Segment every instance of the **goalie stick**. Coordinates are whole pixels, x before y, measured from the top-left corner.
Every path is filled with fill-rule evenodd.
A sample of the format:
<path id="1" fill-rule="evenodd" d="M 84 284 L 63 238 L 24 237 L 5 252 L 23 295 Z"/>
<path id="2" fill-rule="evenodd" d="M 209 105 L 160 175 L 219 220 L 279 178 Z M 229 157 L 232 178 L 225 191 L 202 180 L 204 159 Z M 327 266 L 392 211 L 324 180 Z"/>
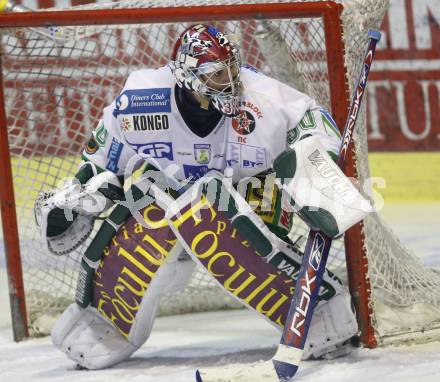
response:
<path id="1" fill-rule="evenodd" d="M 276 353 L 270 362 L 262 362 L 249 367 L 233 368 L 228 370 L 196 371 L 196 382 L 241 382 L 257 380 L 261 382 L 278 380 L 283 382 L 288 381 L 294 377 L 298 369 L 302 356 L 308 332 L 323 276 L 332 242 L 332 238 L 312 229 L 309 234 L 291 305 L 281 339 Z M 351 103 L 345 126 L 337 162 L 339 167 L 343 168 L 352 138 L 355 124 L 359 112 L 376 46 L 380 38 L 380 32 L 375 30 L 368 31 L 369 41 L 361 72 Z"/>
<path id="2" fill-rule="evenodd" d="M 277 374 L 280 381 L 288 381 L 296 374 L 303 352 L 307 335 L 327 261 L 332 242 L 332 238 L 312 229 L 309 234 L 299 276 L 296 283 L 295 292 L 277 352 L 272 360 Z M 338 157 L 337 163 L 339 167 L 343 168 L 352 138 L 356 121 L 365 89 L 377 42 L 380 40 L 380 32 L 370 30 L 368 34 L 369 42 L 363 65 L 362 71 L 353 96 L 344 130 L 343 138 Z"/>

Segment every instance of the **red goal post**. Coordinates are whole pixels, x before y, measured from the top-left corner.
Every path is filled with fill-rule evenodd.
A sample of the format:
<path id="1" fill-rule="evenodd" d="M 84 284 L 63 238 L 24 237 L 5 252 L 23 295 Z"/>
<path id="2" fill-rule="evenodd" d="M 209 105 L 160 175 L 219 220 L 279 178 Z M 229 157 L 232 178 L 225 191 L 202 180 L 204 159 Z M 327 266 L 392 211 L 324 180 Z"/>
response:
<path id="1" fill-rule="evenodd" d="M 325 31 L 326 57 L 332 114 L 341 129 L 344 125 L 348 109 L 349 98 L 344 60 L 344 49 L 341 21 L 342 5 L 330 1 L 314 2 L 226 5 L 159 8 L 88 10 L 0 14 L 0 28 L 35 27 L 44 27 L 48 25 L 67 26 L 92 25 L 191 22 L 214 20 L 279 19 L 300 18 L 322 18 Z M 3 86 L 0 89 L 0 172 L 0 187 L 1 209 L 13 323 L 15 340 L 20 340 L 28 335 L 26 316 L 25 291 L 22 274 L 16 210 L 14 196 L 10 149 L 8 145 L 8 129 Z M 373 326 L 371 324 L 371 308 L 369 300 L 370 287 L 367 274 L 367 265 L 363 242 L 362 226 L 358 225 L 349 230 L 345 237 L 349 282 L 351 293 L 354 299 L 362 332 L 361 340 L 367 346 L 372 347 L 376 345 Z M 356 175 L 353 156 L 349 161 L 346 171 L 347 176 Z"/>

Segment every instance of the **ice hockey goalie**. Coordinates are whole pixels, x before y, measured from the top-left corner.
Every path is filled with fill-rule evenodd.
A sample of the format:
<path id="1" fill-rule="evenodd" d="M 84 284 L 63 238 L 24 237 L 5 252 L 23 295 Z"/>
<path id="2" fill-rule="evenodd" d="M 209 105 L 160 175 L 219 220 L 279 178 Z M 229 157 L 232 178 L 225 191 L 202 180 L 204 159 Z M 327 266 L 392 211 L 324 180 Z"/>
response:
<path id="1" fill-rule="evenodd" d="M 65 255 L 89 237 L 96 217 L 106 213 L 104 221 L 82 258 L 76 301 L 63 313 L 52 332 L 53 343 L 71 359 L 83 367 L 93 369 L 109 367 L 127 358 L 149 338 L 161 295 L 184 288 L 197 264 L 204 266 L 223 288 L 246 306 L 281 330 L 287 313 L 297 272 L 281 273 L 274 264 L 274 257 L 261 255 L 269 245 L 295 270 L 301 262 L 301 253 L 288 236 L 294 216 L 298 215 L 312 227 L 334 237 L 338 236 L 368 213 L 368 204 L 334 163 L 340 144 L 340 134 L 330 114 L 310 97 L 243 64 L 240 57 L 239 47 L 220 31 L 210 25 L 192 25 L 177 40 L 169 65 L 155 69 L 142 69 L 131 73 L 119 95 L 105 110 L 83 152 L 83 163 L 75 177 L 59 189 L 42 195 L 37 201 L 35 209 L 38 224 L 51 255 Z M 349 350 L 349 341 L 359 331 L 348 291 L 332 273 L 326 272 L 305 351 L 305 357 L 338 356 Z"/>

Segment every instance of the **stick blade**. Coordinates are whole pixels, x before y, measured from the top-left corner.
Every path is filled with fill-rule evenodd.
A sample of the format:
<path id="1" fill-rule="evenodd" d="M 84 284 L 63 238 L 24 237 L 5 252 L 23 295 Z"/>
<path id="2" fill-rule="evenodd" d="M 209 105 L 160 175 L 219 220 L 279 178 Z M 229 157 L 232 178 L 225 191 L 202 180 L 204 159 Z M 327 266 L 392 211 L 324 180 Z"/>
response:
<path id="1" fill-rule="evenodd" d="M 202 377 L 201 379 L 200 371 L 198 370 L 196 370 L 196 382 L 203 382 Z"/>
<path id="2" fill-rule="evenodd" d="M 238 365 L 213 368 L 208 368 L 204 370 L 196 370 L 196 382 L 257 382 L 279 382 L 279 379 L 274 369 L 273 363 L 269 361 L 264 362 L 260 362 L 249 364 Z"/>
<path id="3" fill-rule="evenodd" d="M 297 365 L 284 362 L 276 360 L 272 360 L 274 367 L 278 377 L 279 381 L 288 381 L 295 376 L 299 366 Z"/>

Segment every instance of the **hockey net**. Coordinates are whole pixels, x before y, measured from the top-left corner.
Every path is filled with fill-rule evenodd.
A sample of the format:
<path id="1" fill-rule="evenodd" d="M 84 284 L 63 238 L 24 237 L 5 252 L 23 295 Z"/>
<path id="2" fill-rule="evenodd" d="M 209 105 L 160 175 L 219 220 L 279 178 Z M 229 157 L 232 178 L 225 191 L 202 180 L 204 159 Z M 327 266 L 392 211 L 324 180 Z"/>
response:
<path id="1" fill-rule="evenodd" d="M 54 188 L 63 177 L 73 175 L 77 168 L 83 146 L 100 117 L 103 107 L 109 104 L 120 91 L 129 73 L 140 68 L 167 65 L 175 39 L 189 23 L 175 23 L 116 25 L 67 26 L 54 31 L 57 39 L 48 38 L 46 28 L 11 28 L 2 30 L 2 67 L 10 153 L 12 164 L 20 241 L 20 247 L 29 322 L 32 334 L 47 333 L 56 316 L 73 300 L 78 264 L 84 246 L 68 256 L 54 257 L 45 252 L 33 220 L 33 202 L 41 190 Z M 426 267 L 404 248 L 375 213 L 364 220 L 363 229 L 364 242 L 358 243 L 368 261 L 368 272 L 364 278 L 371 283 L 371 297 L 368 290 L 364 292 L 368 302 L 368 319 L 380 344 L 425 336 L 434 338 L 440 325 L 440 278 L 438 273 Z M 330 109 L 332 105 L 326 52 L 329 48 L 322 17 L 293 17 L 270 20 L 262 18 L 257 19 L 212 22 L 218 27 L 238 37 L 244 62 L 305 92 Z M 388 5 L 387 0 L 346 0 L 342 14 L 344 34 L 346 74 L 351 93 L 359 72 L 369 28 L 378 28 Z M 185 291 L 162 299 L 160 313 L 169 314 L 239 307 L 238 303 L 217 287 L 202 270 L 198 268 Z M 356 169 L 361 185 L 369 179 L 365 113 L 362 109 L 355 135 Z M 334 241 L 328 268 L 347 281 L 344 240 Z M 159 6 L 153 1 L 140 0 L 89 4 L 76 9 L 150 8 Z M 161 7 L 200 5 L 232 5 L 264 2 L 239 0 L 214 1 L 177 0 L 160 2 Z M 290 236 L 295 240 L 300 236 L 307 237 L 307 229 L 297 220 Z"/>

